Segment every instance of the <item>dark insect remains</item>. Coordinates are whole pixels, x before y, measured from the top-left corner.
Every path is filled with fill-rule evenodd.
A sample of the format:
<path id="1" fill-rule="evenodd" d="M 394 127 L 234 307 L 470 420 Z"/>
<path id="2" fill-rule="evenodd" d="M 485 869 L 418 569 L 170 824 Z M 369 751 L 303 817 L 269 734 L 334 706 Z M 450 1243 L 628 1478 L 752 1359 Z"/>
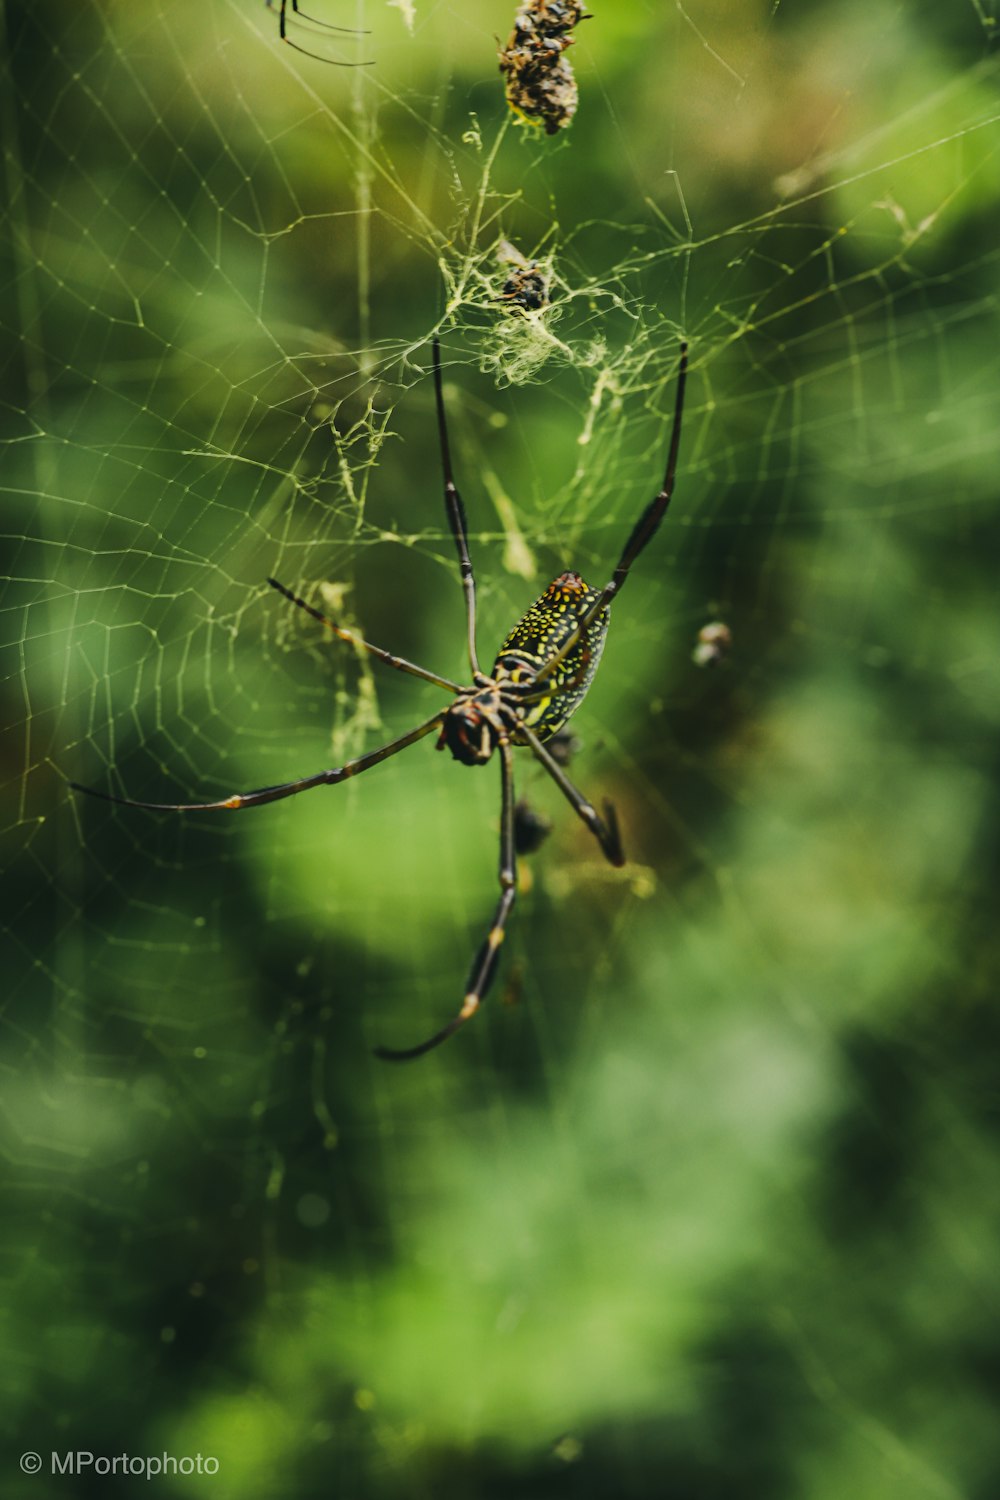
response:
<path id="1" fill-rule="evenodd" d="M 574 40 L 570 33 L 580 21 L 590 17 L 581 0 L 524 0 L 517 11 L 513 30 L 506 45 L 499 53 L 500 70 L 504 75 L 507 102 L 513 111 L 531 124 L 542 124 L 549 135 L 569 125 L 577 109 L 578 89 L 573 69 L 565 53 Z"/>
<path id="2" fill-rule="evenodd" d="M 433 362 L 438 432 L 448 524 L 456 547 L 465 601 L 471 683 L 461 685 L 370 643 L 341 626 L 272 577 L 268 584 L 339 637 L 393 668 L 449 690 L 453 700 L 406 734 L 345 764 L 306 777 L 209 802 L 157 803 L 133 800 L 71 783 L 74 789 L 123 806 L 161 812 L 242 810 L 290 797 L 320 786 L 334 785 L 364 772 L 437 730 L 437 746 L 465 765 L 482 766 L 498 752 L 501 777 L 499 877 L 500 895 L 486 936 L 473 958 L 461 1007 L 449 1022 L 424 1042 L 406 1049 L 376 1048 L 376 1056 L 393 1061 L 415 1058 L 444 1042 L 477 1011 L 496 973 L 500 949 L 517 891 L 517 821 L 513 748 L 527 748 L 559 788 L 614 866 L 625 862 L 615 810 L 606 800 L 602 817 L 574 785 L 545 741 L 566 741 L 560 732 L 582 701 L 597 671 L 608 627 L 610 605 L 624 585 L 631 567 L 655 534 L 670 504 L 678 459 L 687 365 L 687 345 L 682 343 L 672 428 L 663 486 L 637 520 L 609 582 L 601 589 L 590 588 L 576 571 L 559 574 L 506 637 L 489 674 L 480 669 L 476 643 L 476 587 L 468 543 L 466 512 L 453 478 L 443 396 L 439 344 L 434 339 Z"/>
<path id="3" fill-rule="evenodd" d="M 497 300 L 504 302 L 510 310 L 525 313 L 542 310 L 550 301 L 548 280 L 538 261 L 526 258 L 512 243 L 502 239 L 497 246 L 496 254 L 499 262 L 508 268 L 506 277 Z"/>
<path id="4" fill-rule="evenodd" d="M 514 833 L 515 853 L 519 856 L 532 854 L 538 851 L 549 836 L 553 826 L 550 820 L 536 809 L 528 799 L 522 797 L 515 803 L 514 816 Z"/>
<path id="5" fill-rule="evenodd" d="M 287 14 L 288 0 L 278 0 L 279 10 L 279 31 L 280 39 L 299 52 L 308 57 L 337 66 L 368 66 L 370 63 L 347 63 L 306 49 L 288 35 L 288 19 Z M 300 10 L 298 0 L 292 0 L 291 8 L 295 18 L 308 22 L 322 31 L 337 33 L 344 35 L 367 35 L 367 32 L 332 24 L 321 20 Z M 275 0 L 265 0 L 267 8 L 273 9 Z"/>

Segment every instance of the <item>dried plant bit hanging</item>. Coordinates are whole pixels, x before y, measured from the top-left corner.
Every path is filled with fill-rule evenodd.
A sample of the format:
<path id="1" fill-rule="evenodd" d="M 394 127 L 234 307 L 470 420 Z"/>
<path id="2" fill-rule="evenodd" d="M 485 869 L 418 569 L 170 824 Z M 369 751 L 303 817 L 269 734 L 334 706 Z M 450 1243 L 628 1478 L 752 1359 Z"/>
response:
<path id="1" fill-rule="evenodd" d="M 541 36 L 549 38 L 567 37 L 580 21 L 591 16 L 582 0 L 523 0 L 515 20 L 515 33 L 519 30 L 525 33 L 533 31 Z"/>
<path id="2" fill-rule="evenodd" d="M 515 68 L 508 71 L 506 93 L 508 103 L 514 112 L 533 125 L 542 124 L 547 134 L 553 135 L 571 123 L 578 105 L 578 89 L 572 67 L 565 58 L 560 58 L 554 68 L 542 71 L 530 68 L 523 70 Z"/>
<path id="3" fill-rule="evenodd" d="M 569 34 L 579 21 L 589 16 L 581 0 L 524 0 L 517 13 L 513 30 L 506 45 L 499 54 L 501 71 L 506 79 L 506 98 L 512 110 L 531 124 L 541 124 L 550 135 L 569 125 L 577 109 L 578 89 L 574 73 L 565 52 L 574 40 Z"/>
<path id="4" fill-rule="evenodd" d="M 703 626 L 699 631 L 696 645 L 692 653 L 692 659 L 696 665 L 703 667 L 713 667 L 722 663 L 728 656 L 732 643 L 732 636 L 729 627 L 721 621 L 713 621 Z"/>

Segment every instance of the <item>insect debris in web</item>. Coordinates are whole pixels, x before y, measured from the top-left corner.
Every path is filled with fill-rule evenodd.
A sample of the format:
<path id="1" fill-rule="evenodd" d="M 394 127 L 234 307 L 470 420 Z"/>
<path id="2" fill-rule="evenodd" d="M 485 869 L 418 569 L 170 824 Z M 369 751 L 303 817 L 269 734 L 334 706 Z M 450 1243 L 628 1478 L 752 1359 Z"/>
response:
<path id="1" fill-rule="evenodd" d="M 507 101 L 514 113 L 529 123 L 543 125 L 547 134 L 554 134 L 569 125 L 578 109 L 578 88 L 573 68 L 565 54 L 575 39 L 569 34 L 580 21 L 589 17 L 582 0 L 524 0 L 517 11 L 513 30 L 505 47 L 499 52 L 500 68 L 506 79 L 505 90 Z"/>
<path id="2" fill-rule="evenodd" d="M 506 278 L 497 299 L 505 303 L 509 310 L 527 313 L 540 311 L 546 307 L 550 300 L 549 279 L 539 261 L 525 257 L 509 240 L 501 239 L 496 248 L 496 255 L 500 264 L 508 268 Z"/>

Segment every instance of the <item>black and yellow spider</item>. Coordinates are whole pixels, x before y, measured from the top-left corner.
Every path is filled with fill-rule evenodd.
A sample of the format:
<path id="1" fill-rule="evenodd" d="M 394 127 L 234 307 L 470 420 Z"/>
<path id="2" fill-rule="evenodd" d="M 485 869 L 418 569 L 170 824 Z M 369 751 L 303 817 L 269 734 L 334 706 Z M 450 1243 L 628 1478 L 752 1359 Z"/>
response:
<path id="1" fill-rule="evenodd" d="M 346 764 L 296 780 L 207 803 L 161 804 L 123 798 L 72 783 L 73 788 L 121 805 L 162 812 L 236 810 L 272 802 L 358 775 L 438 729 L 437 749 L 449 748 L 454 758 L 469 766 L 483 765 L 499 750 L 502 782 L 499 873 L 501 892 L 487 936 L 474 956 L 461 1009 L 447 1025 L 418 1046 L 402 1050 L 376 1048 L 376 1056 L 399 1061 L 420 1056 L 448 1038 L 477 1011 L 495 974 L 506 923 L 516 897 L 515 805 L 513 747 L 526 747 L 542 765 L 596 838 L 612 865 L 623 865 L 624 855 L 613 805 L 605 801 L 603 819 L 572 783 L 544 742 L 556 736 L 583 700 L 596 672 L 606 638 L 610 605 L 622 587 L 634 562 L 653 537 L 670 503 L 678 458 L 687 364 L 687 345 L 682 343 L 671 437 L 663 486 L 635 524 L 610 581 L 600 590 L 589 588 L 579 574 L 569 571 L 558 575 L 505 639 L 489 676 L 481 671 L 477 655 L 475 579 L 469 553 L 465 510 L 453 479 L 443 397 L 439 345 L 434 339 L 433 360 L 437 416 L 447 518 L 455 542 L 466 603 L 468 651 L 473 682 L 464 687 L 378 647 L 337 624 L 273 578 L 269 584 L 340 638 L 392 667 L 438 685 L 454 694 L 452 702 L 407 734 Z"/>

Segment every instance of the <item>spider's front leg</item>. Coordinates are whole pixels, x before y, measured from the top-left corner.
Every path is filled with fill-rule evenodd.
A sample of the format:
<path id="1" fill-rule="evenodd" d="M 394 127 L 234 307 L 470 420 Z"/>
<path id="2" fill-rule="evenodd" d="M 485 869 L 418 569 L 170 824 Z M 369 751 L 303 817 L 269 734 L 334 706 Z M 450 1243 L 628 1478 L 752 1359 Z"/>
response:
<path id="1" fill-rule="evenodd" d="M 457 1014 L 449 1023 L 423 1043 L 408 1049 L 375 1048 L 375 1055 L 384 1060 L 403 1061 L 414 1059 L 437 1047 L 449 1038 L 476 1013 L 496 974 L 507 921 L 515 903 L 517 874 L 514 829 L 514 795 L 513 754 L 509 738 L 503 733 L 498 740 L 501 763 L 502 793 L 500 847 L 498 875 L 501 891 L 487 935 L 478 949 L 470 969 L 463 1003 Z"/>
<path id="2" fill-rule="evenodd" d="M 329 768 L 304 778 L 213 801 L 172 804 L 148 802 L 119 796 L 74 782 L 69 783 L 71 789 L 117 805 L 158 812 L 171 812 L 241 810 L 285 799 L 322 785 L 336 785 L 348 778 L 362 773 L 401 751 L 438 728 L 444 715 L 440 712 L 416 728 L 388 744 L 345 763 L 339 767 Z"/>

